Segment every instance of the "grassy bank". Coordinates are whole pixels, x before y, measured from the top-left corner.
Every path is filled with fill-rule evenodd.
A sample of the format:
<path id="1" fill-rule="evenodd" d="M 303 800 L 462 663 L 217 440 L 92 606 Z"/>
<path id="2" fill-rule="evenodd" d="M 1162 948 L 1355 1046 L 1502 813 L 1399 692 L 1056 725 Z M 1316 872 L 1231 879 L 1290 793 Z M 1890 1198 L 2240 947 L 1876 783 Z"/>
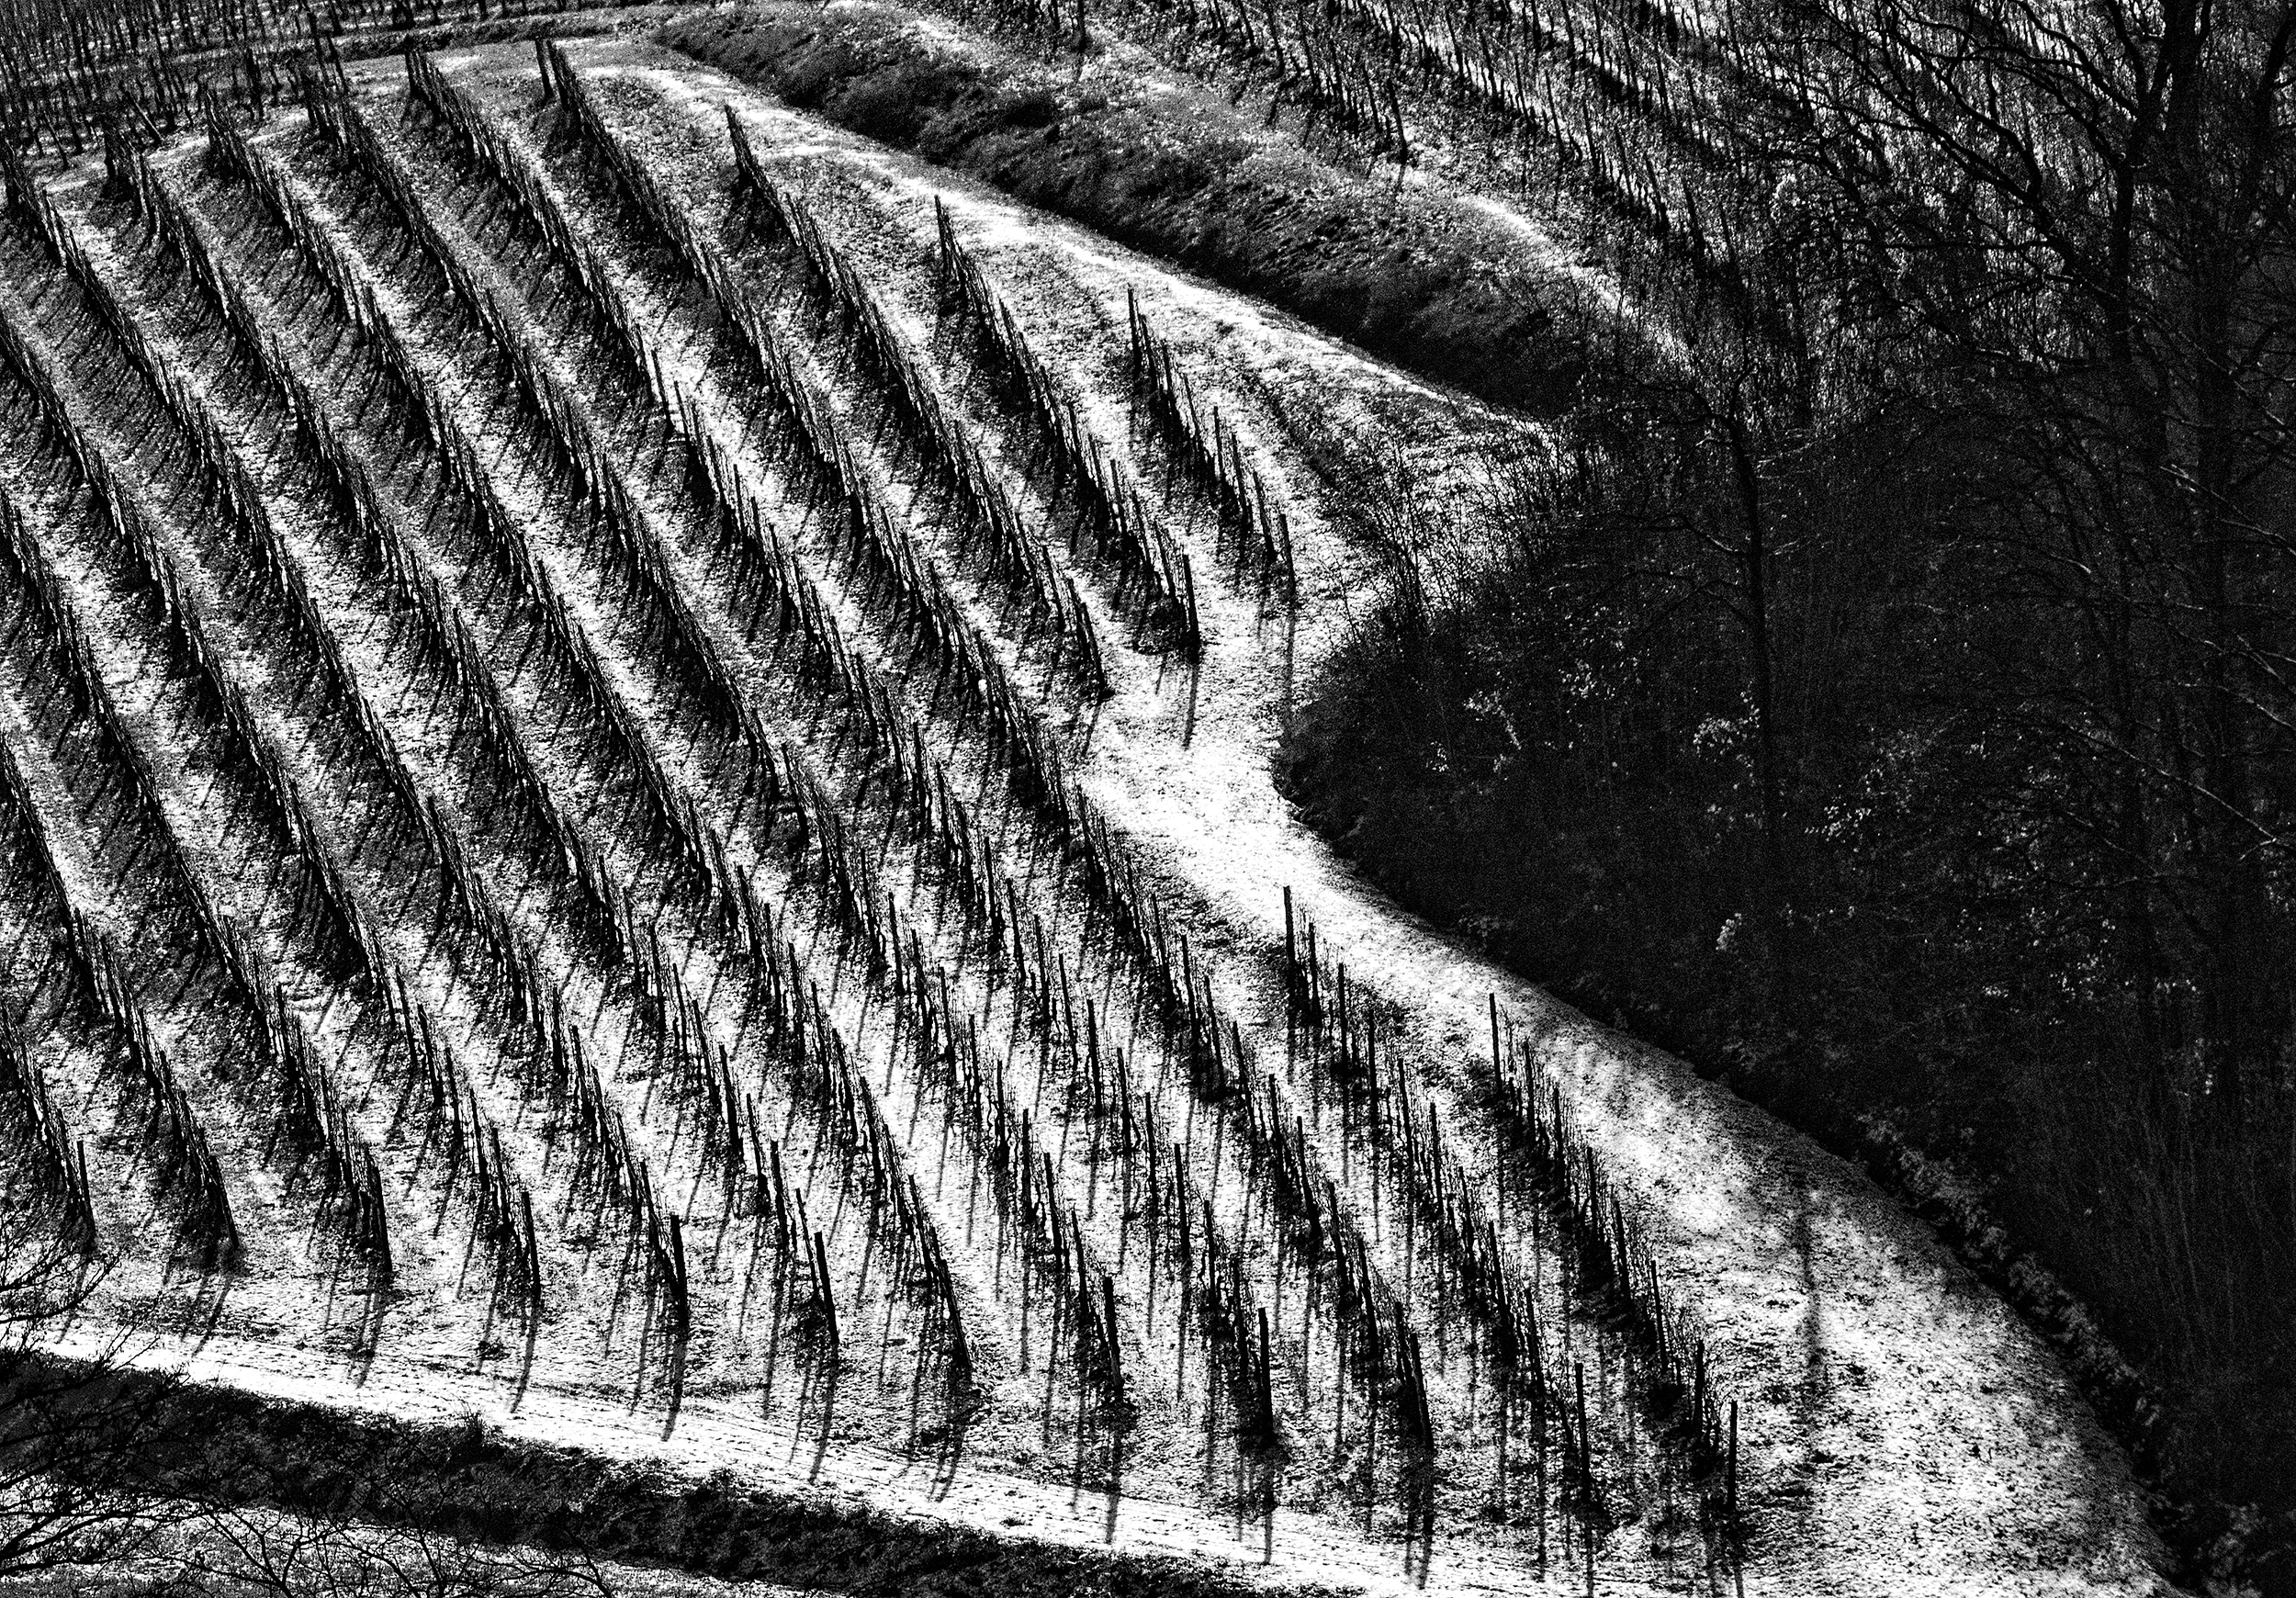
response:
<path id="1" fill-rule="evenodd" d="M 925 30 L 912 15 L 869 6 L 717 8 L 672 20 L 657 32 L 658 39 L 843 126 L 964 173 L 1019 198 L 1273 304 L 1400 366 L 1496 403 L 1547 415 L 1569 406 L 1584 372 L 1587 340 L 1609 324 L 1586 306 L 1584 291 L 1469 208 L 1351 175 L 1251 120 L 1200 86 L 1145 75 L 1143 60 L 1105 72 L 1097 60 L 1055 68 Z"/>
<path id="2" fill-rule="evenodd" d="M 1242 1587 L 1197 1564 L 1071 1549 L 910 1519 L 830 1497 L 755 1491 L 725 1471 L 705 1477 L 517 1438 L 472 1417 L 456 1425 L 419 1424 L 359 1415 L 332 1406 L 259 1398 L 239 1390 L 123 1368 L 104 1371 L 16 1352 L 0 1364 L 1 1453 L 11 1466 L 71 1471 L 85 1484 L 217 1511 L 266 1508 L 326 1522 L 406 1527 L 499 1546 L 517 1545 L 726 1580 L 860 1594 L 1146 1595 L 1210 1598 Z"/>

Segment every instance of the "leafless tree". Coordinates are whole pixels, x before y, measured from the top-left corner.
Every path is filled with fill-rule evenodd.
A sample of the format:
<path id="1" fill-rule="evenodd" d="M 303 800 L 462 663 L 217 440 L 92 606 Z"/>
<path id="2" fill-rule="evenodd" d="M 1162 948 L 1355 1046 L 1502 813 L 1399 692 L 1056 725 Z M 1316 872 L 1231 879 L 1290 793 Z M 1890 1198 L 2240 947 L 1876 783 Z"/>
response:
<path id="1" fill-rule="evenodd" d="M 2094 830 L 2099 874 L 2119 881 L 2113 917 L 2159 1103 L 2170 1090 L 2216 1097 L 2233 1112 L 2273 1079 L 2290 1018 L 2284 986 L 2268 976 L 2288 954 L 2288 929 L 2272 906 L 2289 882 L 2296 769 L 2296 634 L 2285 599 L 2296 579 L 2296 441 L 2288 398 L 2296 377 L 2296 171 L 2290 129 L 2296 6 L 2286 0 L 1870 0 L 1835 7 L 1780 6 L 1775 32 L 1747 53 L 1772 83 L 1781 257 L 1828 294 L 1835 336 L 1926 384 L 1934 401 L 1984 414 L 2009 477 L 1997 501 L 2000 523 L 2067 647 L 2043 709 L 2055 755 L 2083 793 L 2054 823 Z"/>
<path id="2" fill-rule="evenodd" d="M 279 1598 L 365 1598 L 381 1593 L 417 1598 L 610 1598 L 614 1590 L 604 1567 L 583 1553 L 480 1542 L 467 1536 L 416 1527 L 361 1525 L 252 1508 L 231 1508 L 206 1512 L 186 1528 L 181 1543 L 182 1571 L 190 1583 L 219 1593 L 276 1595 Z"/>
<path id="3" fill-rule="evenodd" d="M 154 1502 L 133 1490 L 129 1467 L 156 1438 L 158 1423 L 144 1389 L 129 1389 L 118 1379 L 143 1342 L 141 1328 L 114 1323 L 95 1351 L 66 1359 L 51 1352 L 58 1334 L 88 1322 L 84 1315 L 106 1269 L 62 1238 L 36 1209 L 13 1204 L 0 1210 L 0 1577 L 89 1567 L 135 1557 L 191 1513 L 186 1507 Z"/>

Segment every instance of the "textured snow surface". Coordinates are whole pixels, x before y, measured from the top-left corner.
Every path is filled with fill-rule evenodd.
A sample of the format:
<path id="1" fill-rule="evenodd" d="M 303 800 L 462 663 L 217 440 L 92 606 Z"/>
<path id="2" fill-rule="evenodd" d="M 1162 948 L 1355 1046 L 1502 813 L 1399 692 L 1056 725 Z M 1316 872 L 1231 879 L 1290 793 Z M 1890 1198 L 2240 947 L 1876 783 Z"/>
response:
<path id="1" fill-rule="evenodd" d="M 1126 437 L 1120 346 L 1127 290 L 1244 433 L 1254 462 L 1291 507 L 1302 599 L 1295 630 L 1216 583 L 1204 592 L 1207 654 L 1198 670 L 1111 647 L 1116 693 L 1099 712 L 1074 770 L 1186 916 L 1226 1006 L 1279 1037 L 1283 889 L 1317 922 L 1328 951 L 1411 1017 L 1402 1049 L 1469 1163 L 1490 1134 L 1456 1099 L 1463 1063 L 1485 1048 L 1489 995 L 1550 1075 L 1653 1239 L 1669 1280 L 1699 1307 L 1725 1392 L 1739 1403 L 1743 1491 L 1758 1532 L 1737 1580 L 1744 1591 L 1782 1593 L 2120 1592 L 2155 1589 L 2157 1551 L 2129 1471 L 2045 1347 L 1863 1175 L 1661 1053 L 1602 1028 L 1439 935 L 1369 889 L 1289 811 L 1268 776 L 1289 693 L 1303 692 L 1366 598 L 1374 563 L 1315 515 L 1315 488 L 1268 403 L 1318 410 L 1370 449 L 1397 427 L 1431 498 L 1463 494 L 1492 454 L 1538 449 L 1536 434 L 1337 345 L 1290 321 L 935 168 L 794 112 L 715 73 L 628 40 L 592 39 L 567 47 L 601 85 L 625 76 L 639 93 L 612 102 L 625 130 L 647 120 L 647 155 L 692 174 L 727 166 L 721 105 L 731 103 L 844 250 L 910 274 L 931 244 L 936 195 L 1045 356 L 1087 398 L 1087 420 L 1104 438 Z M 247 1390 L 416 1419 L 482 1413 L 516 1436 L 581 1446 L 702 1475 L 723 1469 L 757 1486 L 1068 1544 L 1219 1560 L 1245 1581 L 1462 1591 L 1529 1591 L 1537 1576 L 1465 1523 L 1441 1524 L 1426 1573 L 1407 1578 L 1398 1545 L 1370 1542 L 1327 1514 L 1279 1510 L 1271 1526 L 1187 1506 L 1168 1479 L 1117 1499 L 1005 1467 L 966 1464 L 951 1476 L 866 1436 L 808 1435 L 738 1393 L 694 1393 L 666 1436 L 661 1416 L 572 1373 L 541 1369 L 523 1395 L 456 1354 L 391 1342 L 358 1370 L 298 1318 L 308 1292 L 190 1345 L 163 1343 L 147 1357 Z M 532 60 L 523 47 L 442 55 L 440 64 L 508 108 Z M 1604 1590 L 1705 1587 L 1713 1575 L 1637 1568 L 1600 1578 Z M 921 331 L 930 309 L 895 298 L 887 309 Z M 1178 530 L 1210 569 L 1210 528 Z"/>

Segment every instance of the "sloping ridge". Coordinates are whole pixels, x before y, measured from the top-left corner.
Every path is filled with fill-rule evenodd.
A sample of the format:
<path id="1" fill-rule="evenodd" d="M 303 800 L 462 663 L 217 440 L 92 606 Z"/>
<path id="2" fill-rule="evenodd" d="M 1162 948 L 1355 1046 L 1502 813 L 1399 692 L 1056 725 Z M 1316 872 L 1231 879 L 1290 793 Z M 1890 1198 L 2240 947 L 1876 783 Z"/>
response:
<path id="1" fill-rule="evenodd" d="M 2159 1555 L 2128 1468 L 2038 1339 L 1861 1173 L 1666 1056 L 1604 1029 L 1435 933 L 1363 885 L 1285 806 L 1267 773 L 1288 705 L 1345 629 L 1373 559 L 1307 512 L 1305 486 L 1293 485 L 1297 612 L 1288 619 L 1205 588 L 1202 659 L 1120 665 L 1069 768 L 1192 936 L 1218 1000 L 1264 1032 L 1283 1033 L 1287 909 L 1315 923 L 1322 951 L 1403 1018 L 1386 1047 L 1415 1074 L 1424 1104 L 1472 1183 L 1491 1176 L 1493 1138 L 1472 1078 L 1494 1025 L 1553 1089 L 1642 1231 L 1667 1281 L 1697 1309 L 1719 1389 L 1736 1402 L 1739 1490 L 1750 1536 L 1738 1584 L 1773 1592 L 2138 1592 L 2157 1589 Z M 1489 1556 L 1469 1526 L 1441 1525 L 1421 1568 L 1318 1515 L 1278 1512 L 1265 1523 L 966 1465 L 940 1475 L 929 1459 L 748 1418 L 729 1401 L 696 1396 L 670 1432 L 603 1394 L 528 1390 L 519 1398 L 387 1347 L 355 1373 L 324 1370 L 281 1341 L 219 1335 L 141 1356 L 227 1390 L 394 1422 L 344 1434 L 369 1459 L 400 1458 L 409 1425 L 445 1439 L 467 1412 L 493 1424 L 503 1483 L 587 1452 L 662 1473 L 636 1493 L 717 1514 L 632 1514 L 620 1552 L 718 1570 L 851 1583 L 878 1590 L 1099 1579 L 1142 1591 L 1172 1590 L 1186 1569 L 1222 1582 L 1507 1591 L 1537 1580 L 1523 1564 Z M 1109 437 L 1129 425 L 1093 350 L 1134 304 L 1242 414 L 1266 417 L 1307 395 L 1389 426 L 1400 409 L 1422 417 L 1429 492 L 1456 489 L 1487 445 L 1536 449 L 1536 436 L 1331 345 L 1292 323 L 876 146 L 802 119 L 712 72 L 622 41 L 594 40 L 567 52 L 596 82 L 633 81 L 670 152 L 703 144 L 729 104 L 870 202 L 845 241 L 861 255 L 929 249 L 938 197 L 999 283 L 1019 287 L 1014 310 Z M 825 1558 L 767 1536 L 791 1506 L 838 1531 Z M 519 57 L 494 51 L 441 61 L 500 97 Z M 996 1551 L 1007 1537 L 1052 1550 L 1043 1566 Z M 839 1567 L 846 1534 L 892 1555 Z M 1263 464 L 1281 479 L 1285 451 L 1262 437 Z M 552 1535 L 580 1527 L 580 1512 L 559 1509 Z M 960 1528 L 954 1549 L 933 1543 L 940 1525 Z M 476 1502 L 495 1476 L 464 1480 Z M 694 1485 L 719 1471 L 736 1487 Z"/>
<path id="2" fill-rule="evenodd" d="M 1671 1275 L 1690 1286 L 1740 1414 L 1749 1501 L 1760 1529 L 1743 1577 L 1750 1590 L 1850 1592 L 2146 1592 L 2161 1586 L 2162 1555 L 2127 1464 L 2050 1351 L 1927 1230 L 1856 1168 L 1664 1053 L 1608 1029 L 1449 940 L 1369 888 L 1290 812 L 1269 779 L 1288 681 L 1312 684 L 1319 655 L 1345 632 L 1362 558 L 1326 530 L 1298 530 L 1303 606 L 1292 659 L 1281 640 L 1233 625 L 1196 681 L 1118 698 L 1103 714 L 1086 768 L 1092 793 L 1165 868 L 1170 890 L 1199 904 L 1206 940 L 1261 956 L 1261 973 L 1229 978 L 1239 1006 L 1280 1014 L 1270 970 L 1284 946 L 1284 891 L 1320 925 L 1326 951 L 1411 1014 L 1416 1057 L 1462 1149 L 1489 1146 L 1489 1136 L 1461 1107 L 1492 997 L 1639 1212 Z M 1279 314 L 1206 302 L 1204 290 L 1100 240 L 975 190 L 966 207 L 1013 243 L 996 262 L 1008 282 L 1033 279 L 1052 254 L 1072 279 L 1104 281 L 1101 315 L 1120 314 L 1124 282 L 1176 340 L 1255 362 L 1275 388 L 1322 394 L 1357 383 L 1414 387 L 1390 373 L 1372 378 Z M 883 160 L 888 186 L 954 186 L 924 163 Z M 709 74 L 690 74 L 694 94 L 721 92 Z"/>

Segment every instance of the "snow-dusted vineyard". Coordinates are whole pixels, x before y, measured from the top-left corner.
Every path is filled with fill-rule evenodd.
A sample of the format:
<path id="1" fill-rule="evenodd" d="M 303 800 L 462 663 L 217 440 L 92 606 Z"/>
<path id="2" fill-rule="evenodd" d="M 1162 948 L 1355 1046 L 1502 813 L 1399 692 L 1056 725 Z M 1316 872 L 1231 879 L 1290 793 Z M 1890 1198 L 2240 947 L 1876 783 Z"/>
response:
<path id="1" fill-rule="evenodd" d="M 1901 1574 L 1919 1589 L 2142 1584 L 2145 1536 L 2119 1466 L 2031 1342 L 1865 1187 L 1671 1063 L 1636 1054 L 1423 934 L 1338 875 L 1267 787 L 1265 753 L 1304 672 L 1343 628 L 1362 556 L 1320 526 L 1292 434 L 1300 406 L 1365 443 L 1407 413 L 1431 484 L 1536 438 L 1268 317 L 657 55 L 605 43 L 415 57 L 312 81 L 291 111 L 48 178 L 11 169 L 0 241 L 0 641 L 8 863 L 8 1075 L 26 1160 L 74 1246 L 112 1262 L 105 1313 L 165 1333 L 149 1356 L 267 1393 L 443 1418 L 473 1407 L 530 1435 L 1039 1537 L 1355 1582 L 1756 1587 Z"/>

